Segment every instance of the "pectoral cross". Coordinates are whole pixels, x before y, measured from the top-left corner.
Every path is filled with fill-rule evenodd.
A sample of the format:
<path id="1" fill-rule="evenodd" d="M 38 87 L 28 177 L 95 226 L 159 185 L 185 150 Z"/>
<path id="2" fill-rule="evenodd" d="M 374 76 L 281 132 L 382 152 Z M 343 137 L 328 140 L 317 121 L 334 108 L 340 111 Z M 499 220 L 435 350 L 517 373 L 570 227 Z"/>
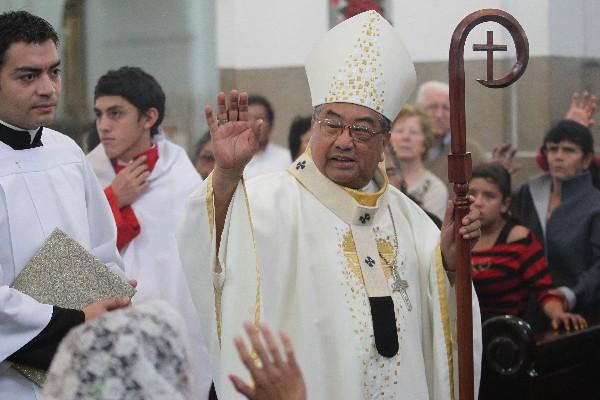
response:
<path id="1" fill-rule="evenodd" d="M 408 311 L 412 311 L 412 305 L 409 298 L 407 291 L 409 285 L 407 281 L 401 278 L 396 269 L 393 269 L 392 276 L 393 280 L 392 287 L 393 292 L 399 292 L 401 296 L 407 307 Z"/>

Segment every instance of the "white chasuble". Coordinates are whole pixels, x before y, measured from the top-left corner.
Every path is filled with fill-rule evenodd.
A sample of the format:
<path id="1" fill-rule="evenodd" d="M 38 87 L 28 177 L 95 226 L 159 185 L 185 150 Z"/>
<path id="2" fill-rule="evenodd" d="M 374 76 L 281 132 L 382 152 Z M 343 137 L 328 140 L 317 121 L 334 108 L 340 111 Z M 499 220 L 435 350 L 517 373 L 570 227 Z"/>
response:
<path id="1" fill-rule="evenodd" d="M 155 135 L 152 140 L 158 148 L 158 159 L 148 179 L 149 186 L 131 205 L 140 225 L 140 233 L 121 250 L 127 276 L 138 281 L 137 292 L 133 299 L 133 305 L 147 300 L 159 298 L 168 302 L 182 314 L 187 325 L 191 348 L 191 358 L 195 371 L 198 397 L 206 398 L 212 381 L 208 364 L 208 354 L 202 337 L 201 322 L 195 309 L 180 262 L 175 235 L 177 226 L 182 216 L 186 200 L 192 191 L 200 186 L 202 180 L 182 148 L 168 141 L 161 135 Z M 115 177 L 115 171 L 101 144 L 87 156 L 102 186 L 106 187 L 110 185 Z"/>
<path id="2" fill-rule="evenodd" d="M 50 320 L 53 306 L 39 303 L 28 296 L 10 288 L 15 279 L 55 228 L 59 228 L 81 244 L 114 271 L 122 274 L 122 262 L 116 247 L 116 229 L 108 203 L 81 149 L 68 137 L 50 129 L 44 128 L 41 140 L 44 146 L 22 150 L 15 150 L 0 142 L 0 243 L 0 346 L 0 398 L 15 400 L 40 398 L 42 392 L 35 384 L 23 377 L 4 360 L 40 333 Z"/>
<path id="3" fill-rule="evenodd" d="M 233 343 L 234 337 L 243 335 L 243 320 L 265 321 L 276 331 L 281 329 L 289 333 L 305 379 L 309 399 L 453 399 L 457 391 L 455 357 L 455 298 L 442 266 L 439 248 L 439 231 L 421 209 L 397 190 L 387 186 L 387 180 L 379 171 L 375 180 L 382 189 L 374 204 L 367 205 L 322 175 L 306 153 L 285 172 L 256 178 L 246 184 L 239 183 L 228 211 L 217 257 L 215 246 L 214 216 L 211 177 L 189 198 L 183 223 L 178 232 L 180 252 L 194 300 L 203 319 L 217 395 L 223 399 L 242 399 L 227 378 L 229 374 L 237 374 L 249 380 L 249 376 L 239 358 Z M 399 349 L 393 357 L 384 357 L 376 350 L 369 298 L 392 295 Z M 475 363 L 478 383 L 481 348 L 479 306 L 474 295 Z M 365 267 L 363 252 L 378 252 Z M 369 277 L 363 276 L 364 269 L 381 268 Z M 394 282 L 404 281 L 403 289 L 393 290 Z M 357 235 L 373 243 L 357 243 Z M 356 230 L 364 220 L 369 228 Z"/>

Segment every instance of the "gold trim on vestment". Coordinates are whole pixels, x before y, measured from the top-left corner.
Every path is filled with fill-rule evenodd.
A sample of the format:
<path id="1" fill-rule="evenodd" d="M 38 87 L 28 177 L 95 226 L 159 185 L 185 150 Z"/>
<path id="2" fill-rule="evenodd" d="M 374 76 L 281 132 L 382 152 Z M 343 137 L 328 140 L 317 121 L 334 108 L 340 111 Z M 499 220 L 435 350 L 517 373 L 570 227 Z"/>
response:
<path id="1" fill-rule="evenodd" d="M 349 230 L 344 233 L 342 240 L 342 246 L 343 252 L 350 270 L 359 281 L 364 285 L 363 276 L 351 230 Z M 377 248 L 379 253 L 380 263 L 386 279 L 391 275 L 396 262 L 396 257 L 394 245 L 384 238 L 376 238 Z"/>
<path id="2" fill-rule="evenodd" d="M 214 238 L 215 223 L 214 220 L 214 195 L 212 183 L 212 171 L 207 178 L 207 191 L 206 196 L 207 212 L 210 232 L 211 242 Z M 215 314 L 217 335 L 220 348 L 221 345 L 221 315 L 222 293 L 222 289 L 213 286 L 214 292 Z M 218 254 L 218 249 L 216 249 L 216 262 L 219 263 Z"/>
<path id="3" fill-rule="evenodd" d="M 361 205 L 367 207 L 375 207 L 380 197 L 384 194 L 387 189 L 388 184 L 388 180 L 385 171 L 378 167 L 380 170 L 380 174 L 383 179 L 383 184 L 381 184 L 379 190 L 376 192 L 371 193 L 358 190 L 342 186 L 341 187 L 350 195 Z"/>
<path id="4" fill-rule="evenodd" d="M 452 342 L 449 316 L 448 311 L 448 304 L 446 292 L 446 275 L 442 260 L 441 250 L 438 244 L 435 253 L 435 267 L 436 277 L 440 307 L 440 311 L 442 322 L 445 344 L 448 362 L 450 391 L 450 400 L 454 400 L 454 384 L 453 361 Z"/>
<path id="5" fill-rule="evenodd" d="M 260 296 L 261 274 L 258 259 L 258 255 L 256 251 L 256 243 L 249 203 L 246 193 L 246 189 L 244 180 L 242 177 L 241 182 L 243 190 L 245 203 L 252 235 L 253 246 L 255 255 L 255 264 L 257 279 L 255 307 L 255 314 L 254 323 L 257 328 L 260 321 L 260 305 L 261 301 Z M 212 183 L 212 171 L 207 178 L 207 191 L 206 198 L 208 218 L 211 237 L 211 242 L 214 238 L 214 231 L 215 227 L 214 218 L 214 193 Z M 222 325 L 222 316 L 221 312 L 222 300 L 222 288 L 216 288 L 213 284 L 214 294 L 215 312 L 216 326 L 219 345 L 221 347 Z M 216 249 L 216 262 L 219 263 L 218 253 L 220 249 Z"/>
<path id="6" fill-rule="evenodd" d="M 258 330 L 260 319 L 260 308 L 261 300 L 260 296 L 261 282 L 261 272 L 259 264 L 256 242 L 253 225 L 251 213 L 244 178 L 242 178 L 241 181 L 242 186 L 244 195 L 245 204 L 248 216 L 252 237 L 252 239 L 255 257 L 256 284 L 255 312 L 255 316 L 254 321 L 255 326 Z"/>

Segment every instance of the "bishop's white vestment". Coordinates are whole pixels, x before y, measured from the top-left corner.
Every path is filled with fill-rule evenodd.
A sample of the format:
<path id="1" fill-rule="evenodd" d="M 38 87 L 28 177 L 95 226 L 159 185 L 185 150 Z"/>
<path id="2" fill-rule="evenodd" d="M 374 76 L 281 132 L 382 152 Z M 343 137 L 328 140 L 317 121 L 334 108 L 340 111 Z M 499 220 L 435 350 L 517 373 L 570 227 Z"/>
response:
<path id="1" fill-rule="evenodd" d="M 15 150 L 0 141 L 0 244 L 0 336 L 0 398 L 13 400 L 40 399 L 41 389 L 14 370 L 6 359 L 39 334 L 46 326 L 52 317 L 53 309 L 51 305 L 39 303 L 28 296 L 11 288 L 11 284 L 54 229 L 59 228 L 77 241 L 115 271 L 122 275 L 122 262 L 116 247 L 116 230 L 110 209 L 103 192 L 81 149 L 69 137 L 44 127 L 42 139 L 43 146 L 21 150 Z"/>
<path id="2" fill-rule="evenodd" d="M 243 320 L 265 321 L 276 331 L 282 329 L 290 335 L 306 383 L 309 399 L 432 399 L 445 400 L 457 398 L 455 295 L 443 269 L 439 247 L 440 232 L 422 210 L 399 191 L 387 185 L 387 178 L 378 170 L 375 180 L 381 191 L 375 197 L 344 189 L 322 175 L 306 153 L 285 172 L 256 178 L 246 184 L 240 182 L 229 207 L 217 257 L 215 245 L 214 206 L 210 176 L 189 199 L 178 235 L 181 256 L 195 302 L 203 320 L 217 394 L 220 399 L 242 399 L 227 378 L 230 373 L 250 379 L 237 354 L 232 339 L 243 334 Z M 391 358 L 382 357 L 376 349 L 370 308 L 359 255 L 362 251 L 374 251 L 378 262 L 374 267 L 383 269 L 384 285 L 392 285 L 395 271 L 408 286 L 405 292 L 401 290 L 392 293 L 400 351 Z M 479 381 L 481 342 L 479 307 L 473 296 L 475 380 Z M 356 243 L 354 237 L 372 237 L 371 243 Z"/>
<path id="3" fill-rule="evenodd" d="M 192 191 L 200 186 L 202 180 L 183 149 L 167 140 L 161 135 L 155 135 L 152 140 L 158 148 L 158 158 L 147 180 L 150 185 L 131 205 L 140 226 L 140 233 L 121 250 L 127 276 L 138 281 L 137 292 L 133 299 L 134 304 L 150 299 L 159 298 L 168 302 L 181 313 L 187 324 L 192 353 L 191 358 L 195 371 L 196 389 L 199 398 L 207 398 L 212 380 L 208 363 L 208 356 L 201 330 L 202 323 L 194 306 L 179 259 L 175 234 L 177 225 L 182 216 L 186 199 Z M 103 187 L 109 186 L 115 178 L 115 171 L 101 144 L 87 155 L 91 165 Z"/>

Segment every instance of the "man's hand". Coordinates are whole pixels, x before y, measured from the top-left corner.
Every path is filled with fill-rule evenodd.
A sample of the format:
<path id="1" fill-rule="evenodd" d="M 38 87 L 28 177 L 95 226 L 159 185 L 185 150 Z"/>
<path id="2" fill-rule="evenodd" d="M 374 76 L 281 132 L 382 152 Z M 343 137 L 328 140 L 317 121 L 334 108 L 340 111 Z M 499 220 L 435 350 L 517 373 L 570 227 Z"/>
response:
<path id="1" fill-rule="evenodd" d="M 120 208 L 127 206 L 133 203 L 148 186 L 147 178 L 149 177 L 150 172 L 146 163 L 146 156 L 140 156 L 119 172 L 111 183 L 112 190 L 117 199 Z"/>
<path id="2" fill-rule="evenodd" d="M 130 299 L 127 297 L 114 297 L 97 301 L 87 306 L 83 310 L 85 317 L 85 321 L 87 322 L 96 318 L 100 316 L 109 311 L 121 308 L 127 307 L 130 303 Z"/>
<path id="3" fill-rule="evenodd" d="M 450 200 L 449 202 L 441 229 L 441 239 L 440 244 L 444 265 L 447 271 L 452 272 L 456 272 L 456 251 L 457 241 L 454 235 L 454 227 L 456 222 L 454 218 L 454 203 Z M 463 239 L 470 241 L 471 249 L 481 235 L 481 231 L 480 212 L 471 206 L 469 213 L 463 218 L 459 232 Z M 469 203 L 472 204 L 474 200 L 473 196 L 468 196 Z"/>
<path id="4" fill-rule="evenodd" d="M 247 349 L 241 337 L 236 337 L 235 342 L 239 356 L 250 373 L 254 382 L 254 388 L 235 375 L 230 375 L 230 379 L 239 393 L 252 400 L 306 400 L 306 389 L 303 377 L 296 360 L 291 342 L 286 334 L 280 332 L 280 336 L 287 358 L 283 359 L 275 340 L 266 324 L 260 323 L 260 331 L 266 344 L 267 349 L 260 338 L 259 333 L 252 323 L 246 322 L 244 326 L 254 349 L 260 358 L 261 366 L 257 365 Z"/>
<path id="5" fill-rule="evenodd" d="M 217 97 L 217 119 L 214 118 L 213 109 L 209 106 L 205 106 L 205 118 L 210 130 L 215 160 L 215 172 L 219 171 L 228 176 L 240 178 L 246 165 L 258 150 L 259 146 L 258 141 L 261 132 L 262 120 L 249 122 L 248 113 L 248 95 L 245 91 L 238 94 L 238 90 L 231 90 L 229 97 L 229 102 L 227 106 L 224 92 L 220 92 Z"/>
<path id="6" fill-rule="evenodd" d="M 513 162 L 517 149 L 513 147 L 511 143 L 507 142 L 495 146 L 492 151 L 492 161 L 500 163 L 511 175 L 515 173 L 521 169 L 521 165 Z"/>
<path id="7" fill-rule="evenodd" d="M 597 98 L 586 91 L 582 93 L 576 92 L 572 95 L 570 107 L 565 115 L 565 119 L 572 120 L 590 128 L 595 124 L 594 116 L 597 106 Z"/>
<path id="8" fill-rule="evenodd" d="M 205 108 L 205 118 L 209 127 L 215 160 L 215 166 L 212 173 L 212 183 L 215 209 L 216 245 L 219 250 L 221 237 L 228 208 L 238 183 L 242 176 L 244 168 L 258 150 L 263 120 L 249 122 L 248 109 L 248 94 L 244 92 L 239 93 L 235 90 L 231 90 L 229 98 L 229 107 L 226 103 L 225 95 L 222 91 L 217 95 L 218 112 L 216 121 L 213 114 L 213 110 L 208 104 Z"/>

